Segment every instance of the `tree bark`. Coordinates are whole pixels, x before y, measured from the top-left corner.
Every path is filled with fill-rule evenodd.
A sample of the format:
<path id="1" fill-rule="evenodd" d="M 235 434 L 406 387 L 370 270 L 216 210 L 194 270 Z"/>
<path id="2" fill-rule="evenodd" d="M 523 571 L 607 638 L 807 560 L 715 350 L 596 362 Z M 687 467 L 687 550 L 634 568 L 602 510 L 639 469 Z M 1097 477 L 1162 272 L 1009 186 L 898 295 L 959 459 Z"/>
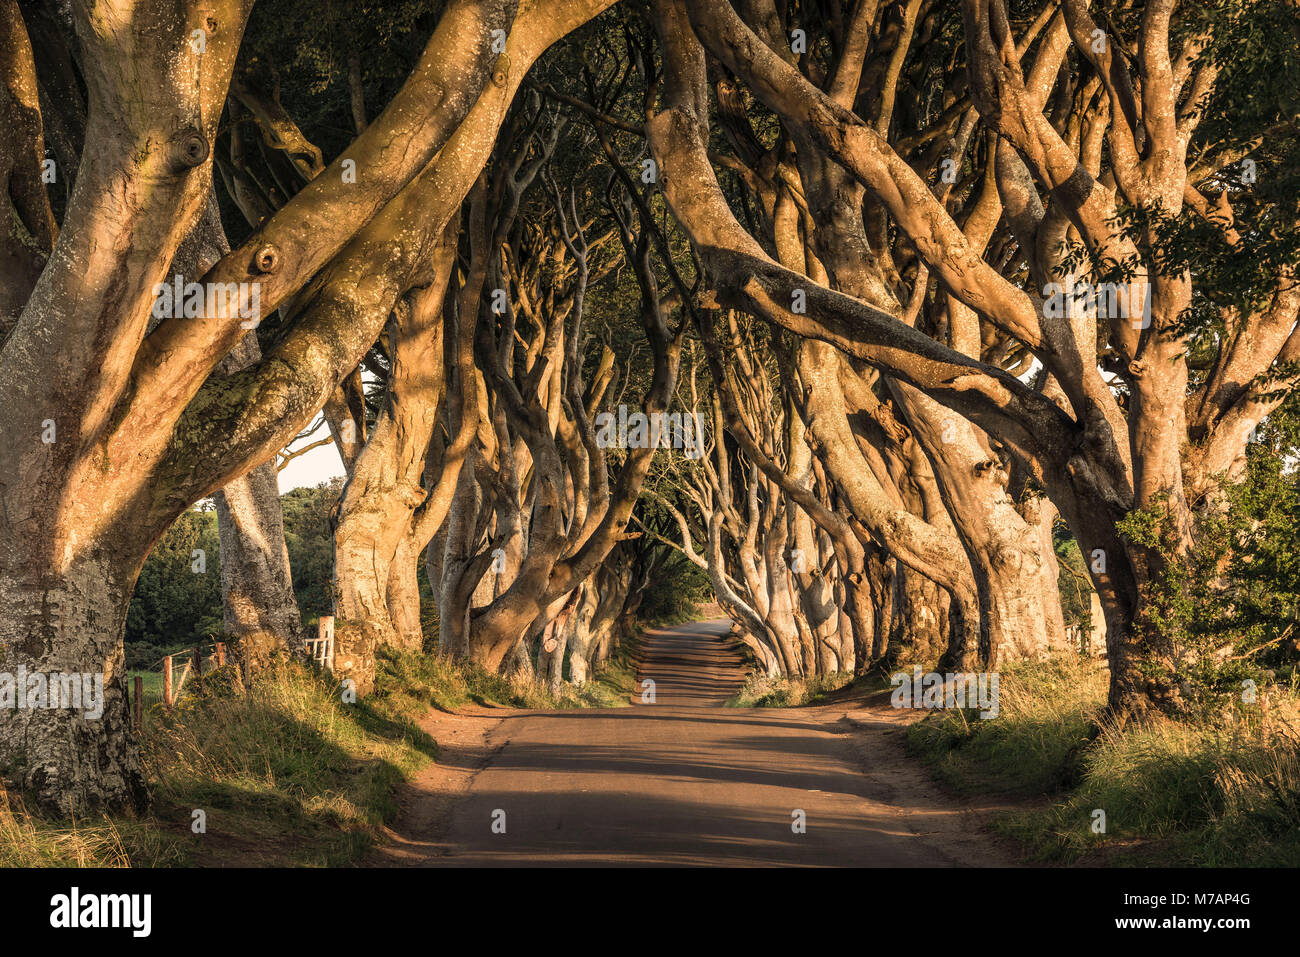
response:
<path id="1" fill-rule="evenodd" d="M 232 655 L 246 682 L 279 658 L 305 653 L 304 634 L 293 586 L 279 494 L 277 471 L 273 460 L 260 465 L 214 494 L 221 550 L 221 577 L 224 627 L 230 641 Z M 256 361 L 260 356 L 255 332 L 250 331 L 223 364 L 220 371 L 233 372 Z"/>
<path id="2" fill-rule="evenodd" d="M 136 735 L 131 726 L 122 638 L 132 586 L 138 571 L 125 557 L 135 551 L 109 541 L 96 542 L 82 552 L 53 553 L 45 534 L 7 534 L 0 538 L 0 670 L 12 675 L 86 674 L 103 685 L 102 716 L 87 716 L 89 708 L 21 709 L 7 711 L 0 723 L 0 776 L 32 797 L 35 806 L 65 817 L 92 815 L 117 809 L 147 811 L 149 798 Z"/>

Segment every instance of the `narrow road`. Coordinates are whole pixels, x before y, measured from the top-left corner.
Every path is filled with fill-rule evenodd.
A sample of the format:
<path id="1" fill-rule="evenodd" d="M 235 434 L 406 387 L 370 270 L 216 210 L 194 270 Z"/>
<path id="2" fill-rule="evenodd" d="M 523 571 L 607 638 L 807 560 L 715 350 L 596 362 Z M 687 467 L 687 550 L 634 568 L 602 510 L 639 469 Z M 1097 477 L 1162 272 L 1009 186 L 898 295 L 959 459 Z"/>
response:
<path id="1" fill-rule="evenodd" d="M 429 729 L 443 746 L 441 781 L 417 781 L 382 863 L 401 866 L 580 865 L 765 865 L 932 866 L 1006 863 L 967 813 L 939 794 L 924 773 L 902 756 L 895 714 L 850 722 L 842 705 L 794 709 L 738 709 L 721 707 L 744 680 L 739 651 L 726 637 L 726 622 L 704 622 L 646 633 L 639 678 L 654 681 L 654 700 L 628 708 L 547 712 L 478 713 L 459 725 L 447 715 Z"/>

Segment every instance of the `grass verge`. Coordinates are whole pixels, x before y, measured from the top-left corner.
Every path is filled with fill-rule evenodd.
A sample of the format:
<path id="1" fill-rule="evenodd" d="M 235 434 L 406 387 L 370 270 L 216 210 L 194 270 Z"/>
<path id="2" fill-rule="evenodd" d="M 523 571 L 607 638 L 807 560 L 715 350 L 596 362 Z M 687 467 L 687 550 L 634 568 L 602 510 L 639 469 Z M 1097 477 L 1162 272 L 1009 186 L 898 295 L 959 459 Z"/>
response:
<path id="1" fill-rule="evenodd" d="M 442 656 L 382 651 L 377 690 L 390 709 L 409 718 L 419 718 L 431 704 L 441 710 L 450 712 L 470 704 L 538 710 L 628 706 L 635 681 L 634 655 L 636 641 L 624 641 L 621 648 L 591 679 L 579 686 L 564 682 L 557 695 L 536 681 L 495 674 L 470 661 Z"/>
<path id="2" fill-rule="evenodd" d="M 1000 815 L 993 828 L 1019 842 L 1028 859 L 1045 862 L 1148 866 L 1300 866 L 1300 702 L 1292 691 L 1275 688 L 1267 711 L 1252 705 L 1232 704 L 1219 715 L 1118 729 L 1103 718 L 1107 674 L 1096 662 L 1059 660 L 1012 665 L 1000 671 L 999 716 L 985 720 L 959 710 L 937 711 L 907 729 L 908 749 L 926 759 L 941 780 L 961 792 L 991 793 L 1029 800 L 1029 807 Z"/>
<path id="3" fill-rule="evenodd" d="M 373 845 L 395 813 L 397 788 L 437 755 L 437 745 L 417 724 L 431 706 L 449 710 L 474 702 L 532 709 L 626 706 L 634 683 L 633 648 L 625 647 L 590 681 L 578 688 L 568 685 L 558 698 L 534 683 L 511 682 L 466 662 L 413 654 L 381 654 L 375 694 L 346 704 L 337 681 L 305 665 L 289 664 L 262 678 L 248 692 L 236 686 L 232 667 L 187 682 L 184 695 L 170 712 L 146 692 L 142 755 L 153 798 L 153 810 L 138 819 L 124 816 L 55 820 L 28 811 L 20 796 L 0 791 L 0 867 L 337 866 L 355 862 Z"/>
<path id="4" fill-rule="evenodd" d="M 759 673 L 751 671 L 738 693 L 726 702 L 726 706 L 739 708 L 758 707 L 798 707 L 817 704 L 831 693 L 848 685 L 855 678 L 851 672 L 840 672 L 803 678 L 781 676 L 769 678 Z"/>

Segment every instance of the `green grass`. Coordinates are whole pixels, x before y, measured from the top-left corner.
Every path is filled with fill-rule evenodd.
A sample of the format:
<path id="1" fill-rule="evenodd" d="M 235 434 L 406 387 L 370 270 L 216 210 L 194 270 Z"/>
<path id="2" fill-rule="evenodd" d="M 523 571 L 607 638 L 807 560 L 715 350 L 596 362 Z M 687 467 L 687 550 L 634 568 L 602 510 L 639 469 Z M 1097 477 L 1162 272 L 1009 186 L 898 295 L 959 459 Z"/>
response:
<path id="1" fill-rule="evenodd" d="M 152 811 L 138 820 L 123 816 L 54 821 L 28 812 L 19 797 L 0 790 L 0 866 L 336 866 L 355 862 L 372 846 L 395 814 L 397 788 L 437 755 L 437 744 L 416 724 L 432 705 L 449 711 L 473 702 L 527 708 L 566 708 L 627 705 L 634 681 L 631 649 L 625 648 L 592 680 L 557 697 L 535 684 L 510 682 L 469 663 L 424 655 L 381 653 L 375 694 L 346 704 L 337 681 L 301 663 L 285 665 L 244 691 L 230 666 L 188 681 L 174 710 L 161 706 L 161 676 L 142 673 L 145 682 L 142 754 L 153 797 Z M 206 833 L 194 834 L 195 810 L 204 812 Z"/>
<path id="2" fill-rule="evenodd" d="M 408 717 L 418 717 L 430 705 L 444 711 L 454 711 L 469 704 L 539 710 L 629 706 L 635 683 L 634 642 L 625 641 L 620 649 L 593 678 L 580 686 L 564 683 L 558 696 L 536 681 L 509 678 L 489 672 L 473 662 L 440 655 L 415 654 L 407 652 L 381 651 L 382 668 L 377 690 L 384 695 L 389 707 Z"/>
<path id="3" fill-rule="evenodd" d="M 770 678 L 756 672 L 750 672 L 738 693 L 726 702 L 726 706 L 739 708 L 758 707 L 797 707 L 817 704 L 830 693 L 840 689 L 851 683 L 855 677 L 849 672 L 840 672 L 804 678 L 782 676 Z"/>
<path id="4" fill-rule="evenodd" d="M 943 782 L 961 792 L 991 792 L 1020 796 L 1053 793 L 1078 781 L 1082 750 L 1088 745 L 1090 728 L 1106 702 L 1106 670 L 1090 662 L 1055 660 L 1051 662 L 1013 664 L 999 671 L 998 717 L 981 720 L 978 714 L 960 709 L 936 711 L 907 730 L 908 747 L 927 758 Z"/>
<path id="5" fill-rule="evenodd" d="M 640 635 L 621 639 L 614 653 L 595 674 L 584 690 L 591 707 L 619 707 L 630 706 L 631 698 L 640 691 L 637 685 L 637 667 L 636 660 L 640 643 Z"/>
<path id="6" fill-rule="evenodd" d="M 0 864 L 12 866 L 337 865 L 355 860 L 376 839 L 381 825 L 395 813 L 395 788 L 436 754 L 436 744 L 409 721 L 394 718 L 383 695 L 345 705 L 337 681 L 296 663 L 265 676 L 247 692 L 236 687 L 233 666 L 190 681 L 174 710 L 156 704 L 146 710 L 141 750 L 154 801 L 151 814 L 137 820 L 123 817 L 53 822 L 28 813 L 17 799 L 0 803 Z M 194 834 L 195 812 L 203 811 L 206 832 Z"/>
<path id="7" fill-rule="evenodd" d="M 143 708 L 147 710 L 162 702 L 163 696 L 163 677 L 161 672 L 132 670 L 127 673 L 129 692 L 134 695 L 134 678 L 138 676 L 142 679 L 142 694 Z"/>
<path id="8" fill-rule="evenodd" d="M 1029 807 L 998 816 L 994 829 L 1019 841 L 1027 857 L 1038 861 L 1100 863 L 1113 865 L 1300 866 L 1300 703 L 1290 692 L 1275 688 L 1267 719 L 1258 708 L 1228 705 L 1220 715 L 1118 729 L 1104 719 L 1106 676 L 1100 665 L 1082 660 L 1012 665 L 1000 673 L 999 716 L 985 721 L 956 710 L 936 712 L 907 729 L 908 747 L 931 765 L 941 780 L 960 791 L 990 793 L 1028 800 Z M 1105 812 L 1105 833 L 1094 833 L 1097 810 Z"/>
<path id="9" fill-rule="evenodd" d="M 0 788 L 0 867 L 129 867 L 133 864 L 163 866 L 184 863 L 184 856 L 175 840 L 166 835 L 151 823 L 106 818 L 88 821 L 51 821 L 28 813 L 20 799 Z"/>

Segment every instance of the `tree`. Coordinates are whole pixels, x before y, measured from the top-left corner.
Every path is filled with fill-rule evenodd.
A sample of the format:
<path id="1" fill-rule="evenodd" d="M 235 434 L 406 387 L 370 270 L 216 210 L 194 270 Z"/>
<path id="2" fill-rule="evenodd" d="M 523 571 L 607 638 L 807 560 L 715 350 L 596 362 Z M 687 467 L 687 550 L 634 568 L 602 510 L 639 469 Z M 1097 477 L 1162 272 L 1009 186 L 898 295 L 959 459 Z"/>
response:
<path id="1" fill-rule="evenodd" d="M 214 143 L 251 4 L 237 0 L 203 7 L 130 1 L 73 5 L 70 24 L 52 24 L 59 37 L 39 49 L 73 50 L 65 29 L 76 31 L 75 60 L 87 88 L 84 141 L 65 211 L 57 225 L 47 195 L 12 188 L 3 195 L 5 222 L 22 224 L 20 268 L 5 269 L 0 394 L 14 411 L 0 428 L 0 642 L 6 667 L 73 668 L 105 675 L 105 715 L 98 723 L 57 711 L 23 712 L 0 728 L 0 764 L 42 804 L 64 811 L 146 805 L 147 793 L 128 722 L 121 636 L 132 585 L 153 543 L 188 505 L 273 457 L 310 419 L 371 344 L 477 177 L 511 98 L 526 69 L 547 46 L 609 5 L 598 0 L 529 6 L 517 23 L 514 0 L 450 0 L 415 67 L 384 110 L 346 150 L 198 280 L 204 297 L 148 328 L 161 293 L 178 275 L 172 262 L 209 201 Z M 45 115 L 33 95 L 40 73 L 17 0 L 5 0 L 1 76 L 20 121 L 5 146 L 3 167 L 29 183 L 44 154 Z M 260 317 L 280 308 L 288 320 L 276 345 L 257 362 L 223 377 L 212 373 Z M 76 110 L 49 125 L 77 126 Z"/>
<path id="2" fill-rule="evenodd" d="M 663 103 L 647 125 L 669 202 L 702 257 L 719 300 L 804 336 L 830 343 L 899 383 L 959 413 L 999 443 L 1017 467 L 1045 489 L 1081 543 L 1106 614 L 1112 710 L 1122 718 L 1177 705 L 1170 652 L 1147 618 L 1142 589 L 1171 559 L 1120 534 L 1120 523 L 1133 508 L 1164 507 L 1184 555 L 1194 539 L 1195 507 L 1185 488 L 1184 470 L 1200 487 L 1239 457 L 1250 427 L 1281 400 L 1260 395 L 1265 382 L 1291 390 L 1297 302 L 1289 266 L 1271 256 L 1261 310 L 1237 310 L 1211 364 L 1234 367 L 1234 389 L 1189 380 L 1187 317 L 1201 272 L 1174 254 L 1160 223 L 1181 217 L 1188 198 L 1240 154 L 1220 142 L 1198 143 L 1199 157 L 1190 152 L 1224 66 L 1210 50 L 1257 9 L 1288 17 L 1281 4 L 1228 5 L 1174 24 L 1172 0 L 1156 2 L 1102 30 L 1081 1 L 1043 6 L 1017 37 L 1003 0 L 964 1 L 962 27 L 970 100 L 952 94 L 918 142 L 932 143 L 967 118 L 984 124 L 990 137 L 960 224 L 922 174 L 941 165 L 937 148 L 909 163 L 901 153 L 919 144 L 886 110 L 871 124 L 850 109 L 881 98 L 880 77 L 861 68 L 880 20 L 874 4 L 859 4 L 854 20 L 829 25 L 837 60 L 792 56 L 784 24 L 755 4 L 748 21 L 724 2 L 664 0 L 654 6 L 666 68 Z M 866 191 L 866 206 L 841 205 L 859 237 L 849 266 L 865 262 L 902 293 L 899 302 L 929 303 L 929 277 L 936 279 L 945 323 L 930 337 L 871 298 L 868 286 L 844 286 L 826 250 L 829 285 L 775 260 L 731 214 L 707 152 L 706 49 L 780 119 L 807 165 L 810 145 Z M 1049 283 L 1104 289 L 1110 298 L 1104 310 L 1064 308 Z M 1034 386 L 999 369 L 1006 342 L 1026 351 L 1044 367 Z M 990 580 L 1002 548 L 975 538 L 968 524 L 961 536 L 974 565 Z M 984 258 L 987 234 L 1003 215 L 1016 242 L 994 261 Z M 886 223 L 916 252 L 909 284 L 898 267 Z M 1294 212 L 1272 203 L 1268 213 L 1292 236 Z M 971 136 L 959 137 L 951 168 L 962 170 Z M 1289 137 L 1295 133 L 1289 119 L 1270 108 L 1268 119 Z M 899 66 L 884 73 L 884 98 L 892 103 Z M 908 26 L 892 44 L 901 65 L 912 33 Z M 1188 410 L 1213 408 L 1190 432 Z M 957 506 L 954 522 L 980 517 L 969 507 Z M 802 291 L 807 311 L 791 308 Z M 1230 206 L 1234 190 L 1215 191 Z M 991 356 L 984 342 L 1004 342 Z M 996 597 L 986 584 L 986 612 Z M 980 346 L 978 359 L 962 343 Z"/>
<path id="3" fill-rule="evenodd" d="M 143 567 L 132 596 L 125 627 L 126 661 L 127 668 L 154 668 L 158 658 L 169 650 L 205 642 L 222 631 L 222 603 L 218 530 L 215 513 L 212 509 L 194 508 L 182 514 L 155 546 Z"/>

